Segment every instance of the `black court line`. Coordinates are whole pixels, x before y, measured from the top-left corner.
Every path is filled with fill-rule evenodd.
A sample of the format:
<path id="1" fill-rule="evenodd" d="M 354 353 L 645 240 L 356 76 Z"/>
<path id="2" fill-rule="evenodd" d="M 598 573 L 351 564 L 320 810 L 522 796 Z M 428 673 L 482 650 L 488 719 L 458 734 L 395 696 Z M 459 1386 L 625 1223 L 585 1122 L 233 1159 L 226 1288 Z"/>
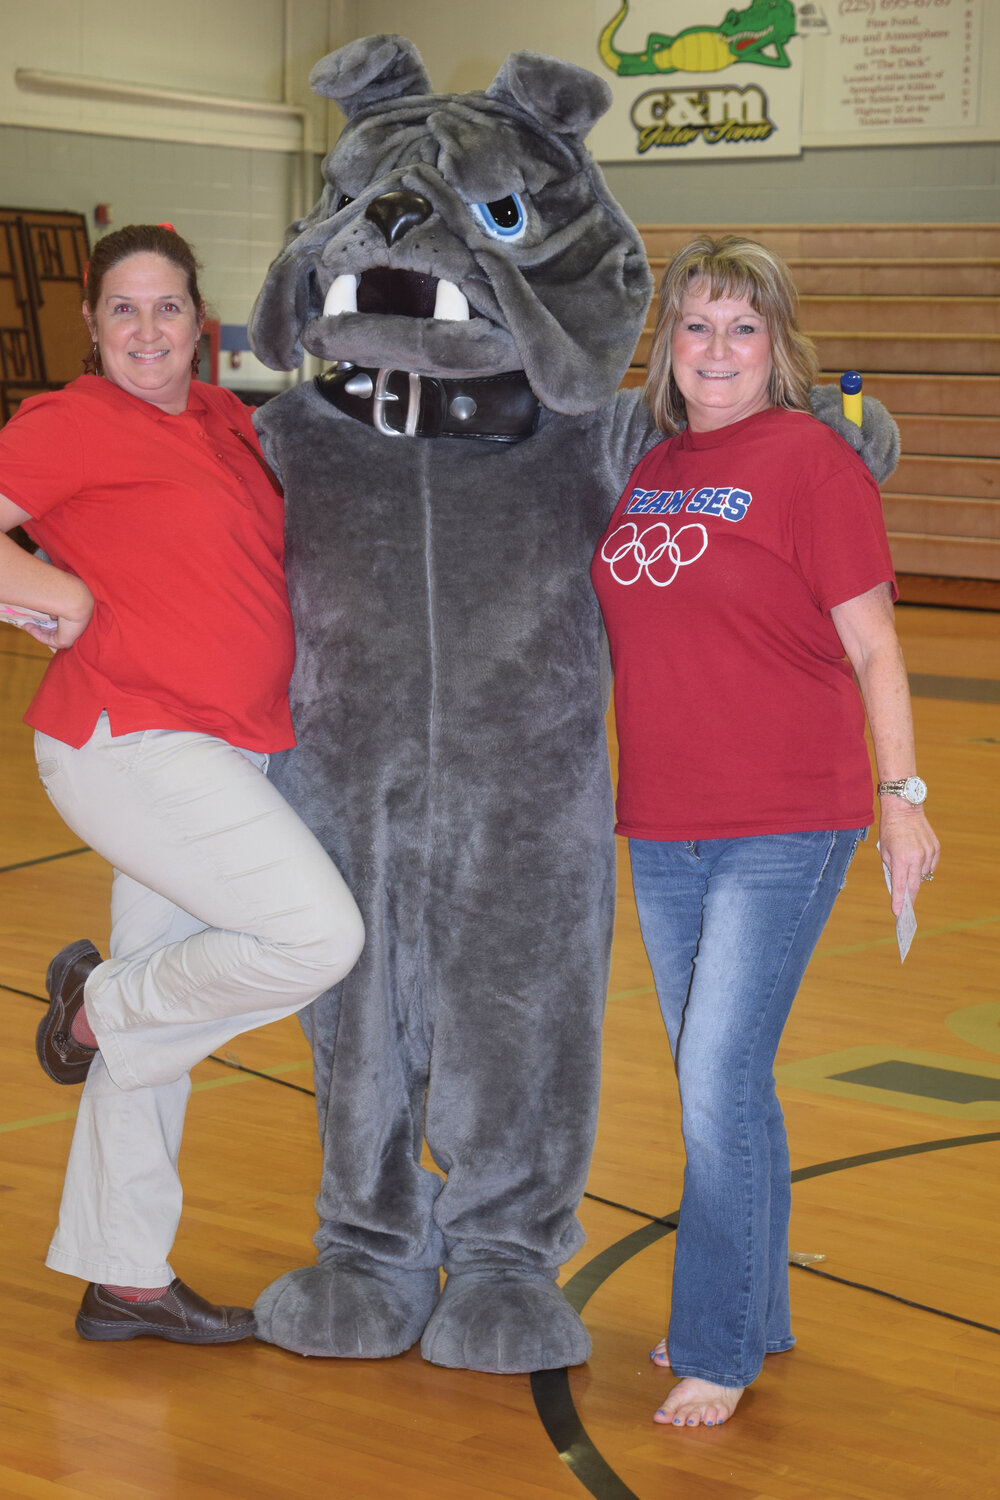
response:
<path id="1" fill-rule="evenodd" d="M 81 846 L 46 856 L 39 857 L 0 867 L 0 874 L 8 873 L 67 858 L 93 851 L 87 846 Z"/>
<path id="2" fill-rule="evenodd" d="M 561 1460 L 595 1500 L 641 1500 L 610 1467 L 585 1429 L 573 1402 L 567 1368 L 534 1373 L 531 1377 L 531 1390 L 538 1415 Z M 593 1295 L 610 1276 L 635 1255 L 676 1230 L 677 1214 L 676 1210 L 640 1228 L 599 1254 L 572 1277 L 562 1290 L 579 1314 Z M 912 1144 L 830 1161 L 799 1169 L 791 1174 L 793 1183 L 877 1162 L 965 1146 L 1000 1141 L 1000 1131 Z"/>
<path id="3" fill-rule="evenodd" d="M 4 983 L 0 983 L 0 991 L 7 993 L 14 994 L 38 1001 L 43 1004 L 48 1005 L 49 1003 L 48 997 L 41 996 L 31 991 L 26 991 Z"/>
<path id="4" fill-rule="evenodd" d="M 206 1060 L 214 1061 L 232 1070 L 305 1094 L 314 1099 L 316 1098 L 315 1090 L 292 1082 L 276 1075 L 252 1068 L 240 1062 L 226 1058 L 217 1054 L 209 1054 Z"/>
<path id="5" fill-rule="evenodd" d="M 205 1061 L 213 1061 L 227 1068 L 307 1095 L 315 1100 L 315 1090 L 263 1071 L 252 1068 L 242 1063 L 217 1054 L 209 1054 Z M 48 996 L 43 996 L 31 991 L 23 990 L 0 982 L 0 991 L 26 997 L 47 1006 L 50 1002 Z"/>
<path id="6" fill-rule="evenodd" d="M 858 1290 L 866 1291 L 920 1311 L 927 1312 L 996 1335 L 1000 1335 L 999 1327 L 953 1313 L 946 1312 L 927 1304 L 905 1298 L 897 1294 L 824 1271 L 815 1265 L 790 1262 L 797 1269 L 810 1275 Z"/>
<path id="7" fill-rule="evenodd" d="M 609 1465 L 587 1432 L 576 1409 L 566 1368 L 531 1373 L 530 1386 L 537 1413 L 549 1439 L 567 1468 L 595 1500 L 642 1500 Z M 678 1210 L 659 1216 L 585 1192 L 585 1198 L 646 1218 L 648 1222 L 598 1254 L 575 1274 L 563 1288 L 568 1301 L 580 1315 L 589 1300 L 609 1277 L 636 1255 L 677 1230 Z M 910 1144 L 833 1160 L 798 1169 L 791 1174 L 792 1184 L 856 1167 L 937 1151 L 1000 1141 L 1000 1130 Z M 886 1297 L 918 1310 L 953 1319 L 978 1330 L 996 1334 L 1000 1329 L 981 1323 L 807 1266 L 800 1269 L 842 1285 Z M 250 1068 L 212 1053 L 210 1059 L 224 1066 L 315 1097 L 314 1090 Z M 24 991 L 0 984 L 0 990 L 27 995 Z M 44 1003 L 43 996 L 32 997 Z"/>

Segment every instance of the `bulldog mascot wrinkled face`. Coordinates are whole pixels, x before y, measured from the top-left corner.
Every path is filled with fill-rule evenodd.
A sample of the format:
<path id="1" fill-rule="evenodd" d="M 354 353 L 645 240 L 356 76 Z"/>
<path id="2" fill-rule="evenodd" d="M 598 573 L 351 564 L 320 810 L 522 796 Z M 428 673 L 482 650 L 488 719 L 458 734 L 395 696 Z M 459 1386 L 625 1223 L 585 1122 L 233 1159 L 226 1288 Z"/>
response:
<path id="1" fill-rule="evenodd" d="M 269 402 L 257 415 L 263 446 L 286 488 L 288 575 L 298 637 L 292 696 L 299 746 L 274 764 L 275 780 L 338 863 L 366 916 L 367 946 L 356 970 L 304 1016 L 314 1058 L 323 1161 L 315 1264 L 289 1272 L 264 1291 L 256 1307 L 259 1336 L 302 1354 L 385 1358 L 419 1342 L 435 1364 L 506 1373 L 558 1367 L 586 1360 L 590 1339 L 555 1279 L 583 1239 L 576 1215 L 592 1150 L 598 1098 L 600 1036 L 614 903 L 613 821 L 604 720 L 609 685 L 601 624 L 587 572 L 594 547 L 634 464 L 657 437 L 635 393 L 616 391 L 642 327 L 651 283 L 641 244 L 581 142 L 610 101 L 607 86 L 586 71 L 527 51 L 511 55 L 485 93 L 434 96 L 415 49 L 399 37 L 377 36 L 353 43 L 317 64 L 312 87 L 341 104 L 349 123 L 324 165 L 325 188 L 313 212 L 294 226 L 263 287 L 250 324 L 254 352 L 276 369 L 300 365 L 304 349 L 334 364 L 324 375 Z"/>

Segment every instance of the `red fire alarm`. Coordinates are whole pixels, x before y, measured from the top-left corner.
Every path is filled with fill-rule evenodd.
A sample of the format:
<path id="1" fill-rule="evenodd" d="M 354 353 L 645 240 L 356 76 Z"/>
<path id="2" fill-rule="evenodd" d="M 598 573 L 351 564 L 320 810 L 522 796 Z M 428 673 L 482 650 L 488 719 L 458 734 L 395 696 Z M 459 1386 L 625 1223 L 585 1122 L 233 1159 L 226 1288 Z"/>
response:
<path id="1" fill-rule="evenodd" d="M 98 203 L 95 208 L 94 213 L 95 223 L 100 226 L 107 226 L 113 224 L 113 206 L 109 203 Z"/>

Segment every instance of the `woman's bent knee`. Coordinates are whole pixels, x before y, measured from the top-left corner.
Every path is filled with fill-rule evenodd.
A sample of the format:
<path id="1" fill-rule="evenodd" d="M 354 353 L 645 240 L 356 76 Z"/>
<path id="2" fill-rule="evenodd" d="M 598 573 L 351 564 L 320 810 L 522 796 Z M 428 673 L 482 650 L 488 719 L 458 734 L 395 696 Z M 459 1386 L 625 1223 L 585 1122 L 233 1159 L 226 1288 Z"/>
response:
<path id="1" fill-rule="evenodd" d="M 303 969 L 303 981 L 313 989 L 313 998 L 340 982 L 353 969 L 361 954 L 365 941 L 365 929 L 359 908 L 344 888 L 337 902 L 317 909 L 314 934 L 310 939 L 287 950 Z"/>
<path id="2" fill-rule="evenodd" d="M 339 982 L 354 968 L 360 957 L 364 947 L 366 935 L 363 919 L 359 910 L 352 900 L 349 911 L 343 914 L 332 937 L 329 963 L 333 976 L 326 987 Z"/>

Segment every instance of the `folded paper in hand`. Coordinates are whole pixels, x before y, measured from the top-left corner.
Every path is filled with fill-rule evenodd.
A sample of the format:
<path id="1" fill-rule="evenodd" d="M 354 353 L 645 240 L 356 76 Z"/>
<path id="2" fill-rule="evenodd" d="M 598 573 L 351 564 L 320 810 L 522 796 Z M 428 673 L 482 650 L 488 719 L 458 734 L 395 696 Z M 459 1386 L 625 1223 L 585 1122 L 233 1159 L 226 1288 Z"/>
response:
<path id="1" fill-rule="evenodd" d="M 896 920 L 896 933 L 901 963 L 905 960 L 917 928 L 915 915 L 908 887 L 904 894 L 902 910 Z M 883 871 L 890 897 L 892 893 L 891 873 L 888 866 L 883 861 Z M 875 846 L 880 852 L 880 844 Z"/>
<path id="2" fill-rule="evenodd" d="M 44 629 L 56 630 L 59 621 L 54 617 L 45 613 L 17 606 L 0 603 L 0 620 L 13 624 L 20 627 L 27 623 L 32 623 Z"/>

